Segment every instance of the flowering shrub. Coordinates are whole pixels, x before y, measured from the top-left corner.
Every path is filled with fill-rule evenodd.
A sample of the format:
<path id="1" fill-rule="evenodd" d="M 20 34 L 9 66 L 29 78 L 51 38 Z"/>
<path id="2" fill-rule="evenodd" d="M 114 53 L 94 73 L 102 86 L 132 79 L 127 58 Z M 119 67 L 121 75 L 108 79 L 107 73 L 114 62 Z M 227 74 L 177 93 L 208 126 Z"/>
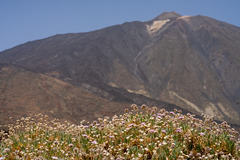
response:
<path id="1" fill-rule="evenodd" d="M 135 105 L 132 105 L 133 110 L 128 111 L 123 115 L 117 116 L 100 118 L 92 123 L 84 123 L 83 121 L 78 125 L 71 124 L 67 122 L 61 123 L 57 120 L 48 120 L 47 117 L 40 114 L 36 115 L 35 119 L 28 117 L 18 120 L 16 125 L 9 125 L 9 134 L 1 133 L 2 139 L 0 145 L 0 159 L 91 159 L 144 159 L 198 159 L 240 159 L 240 148 L 239 133 L 232 128 L 225 122 L 219 124 L 213 121 L 212 118 L 206 117 L 201 120 L 196 118 L 191 114 L 184 115 L 179 111 L 175 109 L 174 112 L 169 112 L 163 109 L 158 110 L 157 107 L 149 108 L 144 105 L 139 108 Z"/>

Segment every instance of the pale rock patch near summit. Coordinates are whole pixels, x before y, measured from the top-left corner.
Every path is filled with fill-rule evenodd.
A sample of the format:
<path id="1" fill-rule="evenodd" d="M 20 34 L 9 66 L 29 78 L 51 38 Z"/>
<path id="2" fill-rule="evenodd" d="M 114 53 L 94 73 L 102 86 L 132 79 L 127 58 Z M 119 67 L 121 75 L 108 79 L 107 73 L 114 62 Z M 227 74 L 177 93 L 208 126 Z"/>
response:
<path id="1" fill-rule="evenodd" d="M 162 27 L 168 22 L 171 20 L 168 19 L 166 20 L 161 20 L 153 21 L 153 24 L 149 25 L 147 25 L 147 29 L 150 34 L 152 34 L 157 31 Z"/>

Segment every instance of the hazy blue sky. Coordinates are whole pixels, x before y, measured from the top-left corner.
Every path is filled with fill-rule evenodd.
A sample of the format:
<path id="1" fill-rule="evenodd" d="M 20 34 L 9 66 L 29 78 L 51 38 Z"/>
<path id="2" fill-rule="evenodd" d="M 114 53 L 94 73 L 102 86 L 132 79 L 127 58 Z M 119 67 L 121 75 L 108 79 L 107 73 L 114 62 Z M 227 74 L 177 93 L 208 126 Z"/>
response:
<path id="1" fill-rule="evenodd" d="M 152 19 L 163 12 L 168 11 L 175 11 L 183 15 L 203 15 L 215 18 L 216 19 L 236 25 L 240 27 L 240 0 L 0 0 L 0 51 L 4 50 L 25 42 L 48 37 L 57 34 L 66 33 L 85 32 L 103 28 L 109 26 L 137 20 L 140 21 L 146 21 Z"/>

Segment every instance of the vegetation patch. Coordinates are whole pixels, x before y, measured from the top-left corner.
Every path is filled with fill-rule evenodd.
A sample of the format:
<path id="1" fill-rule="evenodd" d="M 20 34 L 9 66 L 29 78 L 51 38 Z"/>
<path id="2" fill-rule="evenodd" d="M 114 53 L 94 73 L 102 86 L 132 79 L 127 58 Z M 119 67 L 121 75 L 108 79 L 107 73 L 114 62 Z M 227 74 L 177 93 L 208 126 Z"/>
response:
<path id="1" fill-rule="evenodd" d="M 7 159 L 22 159 L 26 160 L 35 159 L 89 159 L 93 160 L 104 159 L 143 159 L 158 159 L 163 160 L 167 159 L 171 160 L 180 159 L 240 159 L 240 146 L 239 133 L 225 122 L 219 124 L 213 121 L 211 117 L 205 117 L 201 120 L 196 118 L 191 114 L 183 115 L 180 110 L 175 110 L 171 112 L 162 109 L 158 110 L 157 107 L 150 108 L 143 104 L 140 108 L 133 104 L 131 112 L 126 109 L 126 114 L 118 116 L 100 118 L 92 123 L 83 121 L 78 125 L 71 124 L 67 122 L 61 123 L 56 119 L 52 120 L 48 120 L 47 116 L 38 113 L 34 118 L 28 117 L 18 120 L 15 125 L 8 125 L 8 133 L 2 131 L 0 137 L 1 137 L 0 148 L 0 160 Z"/>

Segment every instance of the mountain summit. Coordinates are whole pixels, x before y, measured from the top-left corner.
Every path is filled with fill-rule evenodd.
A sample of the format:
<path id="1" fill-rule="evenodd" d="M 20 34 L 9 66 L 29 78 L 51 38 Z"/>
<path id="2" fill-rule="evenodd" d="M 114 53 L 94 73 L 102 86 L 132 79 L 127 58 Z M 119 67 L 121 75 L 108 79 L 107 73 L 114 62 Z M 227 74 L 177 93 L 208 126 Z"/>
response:
<path id="1" fill-rule="evenodd" d="M 39 73 L 62 80 L 74 86 L 82 88 L 94 94 L 110 101 L 122 103 L 144 103 L 155 105 L 159 102 L 165 102 L 166 106 L 160 106 L 167 108 L 171 104 L 198 115 L 204 114 L 209 115 L 220 121 L 225 120 L 231 123 L 240 124 L 240 33 L 240 28 L 205 16 L 182 16 L 175 12 L 166 12 L 147 22 L 132 22 L 114 26 L 95 31 L 83 33 L 56 35 L 51 37 L 26 43 L 0 53 L 0 63 L 9 64 L 24 68 L 32 72 Z"/>
<path id="2" fill-rule="evenodd" d="M 161 20 L 172 19 L 176 18 L 181 17 L 181 15 L 175 12 L 164 12 L 158 16 L 152 20 L 155 20 L 153 21 L 157 20 Z"/>

